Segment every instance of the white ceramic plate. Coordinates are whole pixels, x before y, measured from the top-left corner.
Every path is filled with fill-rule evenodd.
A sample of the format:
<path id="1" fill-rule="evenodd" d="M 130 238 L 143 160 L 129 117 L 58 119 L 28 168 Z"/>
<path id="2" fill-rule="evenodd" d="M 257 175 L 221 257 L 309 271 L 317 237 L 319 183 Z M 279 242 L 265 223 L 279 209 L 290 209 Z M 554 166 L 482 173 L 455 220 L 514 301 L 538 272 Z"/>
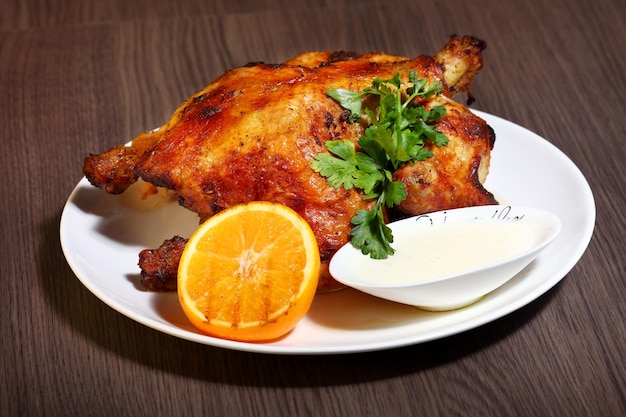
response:
<path id="1" fill-rule="evenodd" d="M 198 224 L 197 217 L 170 199 L 154 196 L 144 200 L 139 199 L 140 186 L 134 186 L 122 195 L 114 196 L 92 187 L 84 178 L 79 182 L 66 203 L 60 222 L 60 239 L 67 261 L 81 282 L 101 300 L 119 312 L 147 326 L 174 336 L 204 344 L 237 350 L 278 354 L 330 354 L 380 350 L 420 343 L 463 332 L 497 319 L 524 306 L 548 291 L 571 270 L 583 254 L 591 238 L 595 222 L 595 207 L 592 193 L 586 179 L 568 157 L 544 139 L 524 128 L 500 118 L 481 112 L 476 112 L 493 127 L 497 135 L 487 187 L 504 203 L 539 208 L 552 212 L 560 218 L 563 226 L 560 235 L 535 261 L 504 285 L 469 307 L 449 312 L 429 312 L 379 299 L 351 289 L 317 296 L 308 314 L 289 335 L 278 341 L 259 344 L 237 342 L 208 337 L 197 332 L 184 316 L 175 293 L 162 294 L 143 291 L 139 283 L 138 252 L 143 249 L 156 247 L 176 234 L 188 237 Z"/>

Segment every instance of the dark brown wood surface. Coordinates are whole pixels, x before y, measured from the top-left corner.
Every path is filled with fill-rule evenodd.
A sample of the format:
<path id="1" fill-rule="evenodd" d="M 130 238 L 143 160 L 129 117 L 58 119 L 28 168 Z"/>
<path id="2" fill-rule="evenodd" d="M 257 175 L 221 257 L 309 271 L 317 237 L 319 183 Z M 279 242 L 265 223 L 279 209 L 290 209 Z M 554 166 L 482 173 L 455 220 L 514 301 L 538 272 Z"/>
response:
<path id="1" fill-rule="evenodd" d="M 218 0 L 212 2 L 151 0 L 82 1 L 0 0 L 0 184 L 1 284 L 0 416 L 146 416 L 150 415 L 281 416 L 626 416 L 626 272 L 625 268 L 626 52 L 626 5 L 622 0 L 476 1 Z M 597 205 L 596 230 L 585 255 L 560 284 L 533 303 L 488 325 L 448 338 L 400 349 L 334 356 L 288 356 L 245 353 L 201 345 L 160 333 L 121 315 L 95 297 L 77 280 L 64 258 L 59 241 L 59 221 L 63 205 L 80 178 L 83 157 L 131 139 L 136 133 L 161 124 L 181 101 L 230 68 L 254 61 L 279 62 L 305 50 L 382 51 L 405 55 L 436 52 L 452 33 L 477 35 L 487 41 L 486 66 L 474 84 L 475 107 L 525 126 L 559 147 L 577 164 L 591 185 Z"/>

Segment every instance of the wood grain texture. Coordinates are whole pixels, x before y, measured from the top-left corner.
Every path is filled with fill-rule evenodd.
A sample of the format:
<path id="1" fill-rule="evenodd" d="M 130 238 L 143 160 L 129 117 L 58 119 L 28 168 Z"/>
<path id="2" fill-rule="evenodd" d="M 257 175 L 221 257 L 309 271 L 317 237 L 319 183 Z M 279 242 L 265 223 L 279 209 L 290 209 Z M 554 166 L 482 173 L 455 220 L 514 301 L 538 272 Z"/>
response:
<path id="1" fill-rule="evenodd" d="M 3 260 L 0 264 L 3 294 L 0 306 L 0 416 L 127 416 L 160 415 L 289 416 L 538 416 L 626 416 L 626 368 L 624 360 L 626 306 L 625 229 L 626 92 L 625 8 L 621 0 L 535 1 L 346 1 L 307 2 L 298 0 L 222 1 L 165 0 L 83 1 L 0 0 L 0 170 L 3 198 L 0 202 L 0 226 Z M 493 323 L 449 338 L 390 351 L 331 356 L 282 356 L 251 354 L 209 347 L 167 336 L 128 319 L 99 301 L 77 280 L 64 259 L 59 242 L 59 218 L 66 199 L 80 177 L 83 157 L 128 140 L 138 132 L 160 125 L 182 100 L 228 69 L 252 61 L 279 62 L 304 50 L 337 49 L 387 52 L 408 55 L 436 52 L 451 33 L 473 34 L 487 40 L 486 66 L 475 82 L 476 107 L 525 126 L 558 146 L 579 166 L 591 185 L 596 200 L 597 222 L 592 242 L 582 259 L 559 285 L 530 305 Z"/>

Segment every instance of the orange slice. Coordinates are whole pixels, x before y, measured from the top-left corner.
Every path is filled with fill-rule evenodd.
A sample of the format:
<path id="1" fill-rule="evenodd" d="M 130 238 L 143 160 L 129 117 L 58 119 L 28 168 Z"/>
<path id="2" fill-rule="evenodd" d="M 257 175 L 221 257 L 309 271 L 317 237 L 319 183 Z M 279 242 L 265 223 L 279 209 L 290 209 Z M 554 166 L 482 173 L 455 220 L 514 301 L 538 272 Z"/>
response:
<path id="1" fill-rule="evenodd" d="M 264 341 L 279 338 L 292 330 L 308 311 L 316 292 L 320 266 L 319 251 L 315 237 L 308 223 L 296 212 L 284 205 L 267 202 L 251 202 L 226 209 L 205 221 L 190 238 L 182 255 L 178 271 L 178 295 L 183 311 L 195 327 L 209 335 L 227 339 L 243 341 Z"/>

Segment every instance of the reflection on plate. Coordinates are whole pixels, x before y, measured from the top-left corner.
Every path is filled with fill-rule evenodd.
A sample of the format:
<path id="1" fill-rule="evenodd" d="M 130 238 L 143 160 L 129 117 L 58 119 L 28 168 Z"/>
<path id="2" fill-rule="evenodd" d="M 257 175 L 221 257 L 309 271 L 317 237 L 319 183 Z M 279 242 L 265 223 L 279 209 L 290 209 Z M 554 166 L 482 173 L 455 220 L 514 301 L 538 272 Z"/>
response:
<path id="1" fill-rule="evenodd" d="M 141 186 L 136 185 L 120 196 L 109 195 L 92 187 L 83 177 L 68 199 L 61 218 L 60 237 L 63 250 L 69 264 L 82 283 L 95 295 L 117 311 L 147 326 L 171 335 L 204 344 L 237 350 L 281 354 L 329 354 L 379 350 L 420 343 L 466 331 L 497 319 L 526 305 L 553 287 L 572 269 L 584 252 L 591 238 L 595 221 L 595 206 L 589 185 L 577 167 L 559 150 L 536 134 L 503 119 L 481 112 L 476 112 L 494 128 L 497 137 L 486 187 L 506 203 L 544 209 L 557 215 L 563 224 L 560 235 L 535 261 L 504 285 L 471 306 L 458 310 L 439 313 L 429 312 L 383 300 L 352 290 L 345 290 L 317 296 L 308 314 L 288 336 L 270 343 L 256 344 L 222 340 L 199 334 L 187 320 L 178 304 L 176 294 L 151 293 L 141 290 L 137 263 L 139 250 L 155 247 L 174 235 L 189 236 L 199 223 L 194 214 L 178 206 L 176 201 L 158 195 L 140 200 Z"/>

